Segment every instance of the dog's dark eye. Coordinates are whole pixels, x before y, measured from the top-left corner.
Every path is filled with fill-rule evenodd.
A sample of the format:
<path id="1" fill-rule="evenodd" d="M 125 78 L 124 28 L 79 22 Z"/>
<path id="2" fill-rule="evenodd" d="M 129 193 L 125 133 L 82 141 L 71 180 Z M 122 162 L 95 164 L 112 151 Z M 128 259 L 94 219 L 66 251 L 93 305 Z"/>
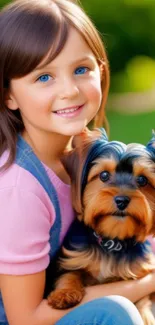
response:
<path id="1" fill-rule="evenodd" d="M 100 173 L 100 177 L 101 181 L 105 182 L 109 180 L 110 176 L 110 173 L 108 171 L 104 171 Z"/>
<path id="2" fill-rule="evenodd" d="M 137 184 L 141 187 L 143 187 L 147 185 L 148 184 L 148 180 L 145 176 L 141 175 L 137 177 Z"/>

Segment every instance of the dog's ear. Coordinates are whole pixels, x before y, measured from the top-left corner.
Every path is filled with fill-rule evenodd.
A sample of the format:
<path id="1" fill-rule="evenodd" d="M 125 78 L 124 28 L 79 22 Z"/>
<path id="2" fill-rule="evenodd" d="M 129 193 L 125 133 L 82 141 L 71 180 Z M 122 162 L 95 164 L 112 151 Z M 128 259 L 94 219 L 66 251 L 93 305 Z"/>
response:
<path id="1" fill-rule="evenodd" d="M 82 219 L 82 212 L 81 191 L 81 179 L 83 168 L 84 165 L 86 160 L 89 149 L 93 142 L 102 137 L 102 140 L 107 142 L 108 141 L 106 133 L 104 129 L 96 129 L 92 131 L 90 131 L 87 127 L 82 133 L 74 137 L 72 141 L 72 150 L 68 152 L 65 153 L 61 160 L 65 168 L 71 179 L 72 193 L 72 200 L 73 206 L 79 217 L 79 219 Z"/>
<path id="2" fill-rule="evenodd" d="M 82 166 L 82 159 L 81 152 L 77 150 L 74 148 L 69 152 L 65 154 L 64 155 L 61 160 L 66 170 L 70 177 L 71 181 L 71 185 L 72 203 L 73 207 L 79 217 L 79 220 L 82 213 L 81 194 L 81 178 L 80 178 Z"/>
<path id="3" fill-rule="evenodd" d="M 73 148 L 77 148 L 86 146 L 90 143 L 91 143 L 97 139 L 102 137 L 102 140 L 108 141 L 107 133 L 106 132 L 104 128 L 97 128 L 92 131 L 87 128 L 85 128 L 83 132 L 81 134 L 77 135 L 73 138 L 72 145 Z"/>
<path id="4" fill-rule="evenodd" d="M 147 150 L 152 154 L 152 156 L 154 159 L 155 161 L 155 132 L 153 129 L 152 132 L 152 138 L 151 139 L 146 146 Z"/>
<path id="5" fill-rule="evenodd" d="M 97 140 L 97 139 L 102 138 L 102 141 L 108 142 L 108 138 L 106 132 L 104 128 L 96 129 L 92 131 L 87 128 L 85 128 L 83 132 L 78 135 L 74 136 L 72 142 L 72 146 L 71 144 L 72 149 L 64 154 L 61 160 L 66 170 L 70 176 L 72 180 L 74 179 L 75 175 L 79 166 L 84 161 L 86 157 L 86 155 L 91 144 Z"/>

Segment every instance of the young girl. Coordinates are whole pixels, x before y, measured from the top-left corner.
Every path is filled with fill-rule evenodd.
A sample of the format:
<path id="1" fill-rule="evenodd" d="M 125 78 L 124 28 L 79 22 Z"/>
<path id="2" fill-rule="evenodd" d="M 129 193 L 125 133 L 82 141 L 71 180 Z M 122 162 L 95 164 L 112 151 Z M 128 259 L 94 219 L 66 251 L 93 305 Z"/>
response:
<path id="1" fill-rule="evenodd" d="M 104 109 L 108 88 L 109 78 L 106 54 L 99 36 L 94 26 L 82 10 L 76 5 L 67 0 L 19 0 L 6 7 L 0 12 L 0 164 L 1 168 L 0 179 L 0 289 L 1 293 L 0 306 L 0 325 L 50 325 L 79 324 L 130 325 L 134 324 L 141 325 L 142 321 L 136 308 L 129 300 L 134 302 L 155 290 L 155 274 L 151 274 L 142 279 L 135 281 L 123 281 L 115 283 L 88 287 L 81 305 L 71 310 L 53 310 L 43 298 L 45 286 L 45 271 L 50 263 L 52 270 L 52 260 L 62 243 L 64 237 L 74 217 L 71 204 L 69 178 L 61 163 L 60 158 L 65 150 L 69 150 L 72 136 L 81 132 L 90 121 L 94 119 L 96 126 L 100 126 L 104 119 Z"/>

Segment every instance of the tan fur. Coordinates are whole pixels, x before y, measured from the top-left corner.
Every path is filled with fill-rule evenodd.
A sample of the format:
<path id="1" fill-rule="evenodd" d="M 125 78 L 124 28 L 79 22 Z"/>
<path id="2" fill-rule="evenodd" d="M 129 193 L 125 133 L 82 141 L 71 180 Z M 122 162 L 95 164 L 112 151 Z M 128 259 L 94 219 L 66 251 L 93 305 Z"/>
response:
<path id="1" fill-rule="evenodd" d="M 102 283 L 107 282 L 107 279 L 117 278 L 118 280 L 123 279 L 125 280 L 134 278 L 135 279 L 140 278 L 145 275 L 151 272 L 155 267 L 155 258 L 152 254 L 148 254 L 146 262 L 145 260 L 139 258 L 136 262 L 128 263 L 124 260 L 121 261 L 121 263 L 116 263 L 116 262 L 112 255 L 110 256 L 103 255 L 101 251 L 92 246 L 88 249 L 80 252 L 78 251 L 71 251 L 63 248 L 63 253 L 65 258 L 60 260 L 61 267 L 64 269 L 73 271 L 78 270 L 84 270 L 87 272 L 91 273 L 92 277 L 101 279 L 97 281 Z"/>
<path id="2" fill-rule="evenodd" d="M 155 320 L 153 314 L 151 310 L 151 301 L 149 296 L 142 298 L 141 300 L 136 303 L 136 306 L 140 313 L 144 323 L 144 325 L 155 325 Z"/>
<path id="3" fill-rule="evenodd" d="M 88 182 L 90 182 L 94 177 L 100 175 L 98 174 L 104 170 L 108 170 L 111 173 L 115 171 L 116 166 L 116 162 L 111 159 L 113 158 L 109 159 L 104 159 L 104 160 L 100 158 L 100 159 L 97 160 L 99 161 L 95 161 L 96 163 L 97 164 L 92 167 L 88 176 Z"/>
<path id="4" fill-rule="evenodd" d="M 122 189 L 120 193 L 119 189 L 111 187 L 112 188 L 104 188 L 102 183 L 98 178 L 87 185 L 83 196 L 84 214 L 83 219 L 86 225 L 92 226 L 99 234 L 103 234 L 112 238 L 117 237 L 123 240 L 124 238 L 131 237 L 134 235 L 137 237 L 137 240 L 143 241 L 149 233 L 152 226 L 153 220 L 153 216 L 152 211 L 144 195 L 136 190 L 134 194 L 128 190 Z M 132 200 L 132 204 L 128 207 L 127 211 L 127 215 L 125 219 L 118 218 L 114 218 L 112 214 L 114 213 L 116 209 L 114 204 L 113 197 L 117 195 L 122 195 L 125 193 L 130 196 Z M 99 215 L 104 216 L 104 218 L 100 218 Z M 96 187 L 98 189 L 96 192 Z"/>

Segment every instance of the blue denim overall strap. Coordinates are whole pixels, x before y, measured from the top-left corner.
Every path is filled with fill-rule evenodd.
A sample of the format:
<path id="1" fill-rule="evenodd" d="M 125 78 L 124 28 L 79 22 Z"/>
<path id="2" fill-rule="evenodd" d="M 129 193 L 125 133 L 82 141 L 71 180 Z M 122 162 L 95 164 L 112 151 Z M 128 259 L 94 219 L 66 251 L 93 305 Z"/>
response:
<path id="1" fill-rule="evenodd" d="M 54 224 L 51 228 L 50 233 L 50 260 L 53 259 L 60 247 L 59 241 L 61 228 L 61 215 L 59 203 L 56 191 L 54 187 L 54 186 L 49 178 L 43 165 L 39 160 L 34 153 L 32 149 L 20 135 L 18 137 L 16 153 L 16 158 L 15 160 L 16 164 L 30 172 L 39 182 L 42 186 L 48 195 L 54 207 L 56 216 Z M 3 324 L 8 325 L 7 319 L 5 313 L 2 298 L 0 293 L 0 324 Z"/>
<path id="2" fill-rule="evenodd" d="M 7 325 L 9 325 L 7 320 L 5 312 L 3 303 L 1 293 L 0 294 L 0 325 L 2 324 Z"/>
<path id="3" fill-rule="evenodd" d="M 59 203 L 56 191 L 51 181 L 48 176 L 46 171 L 43 165 L 34 153 L 32 149 L 23 138 L 22 138 L 19 134 L 17 143 L 16 160 L 15 159 L 16 164 L 30 172 L 39 182 L 47 193 L 54 207 L 56 215 L 55 221 L 50 231 L 50 241 L 51 245 L 50 254 L 50 258 L 53 258 L 60 247 L 59 241 L 61 228 L 61 215 Z"/>

